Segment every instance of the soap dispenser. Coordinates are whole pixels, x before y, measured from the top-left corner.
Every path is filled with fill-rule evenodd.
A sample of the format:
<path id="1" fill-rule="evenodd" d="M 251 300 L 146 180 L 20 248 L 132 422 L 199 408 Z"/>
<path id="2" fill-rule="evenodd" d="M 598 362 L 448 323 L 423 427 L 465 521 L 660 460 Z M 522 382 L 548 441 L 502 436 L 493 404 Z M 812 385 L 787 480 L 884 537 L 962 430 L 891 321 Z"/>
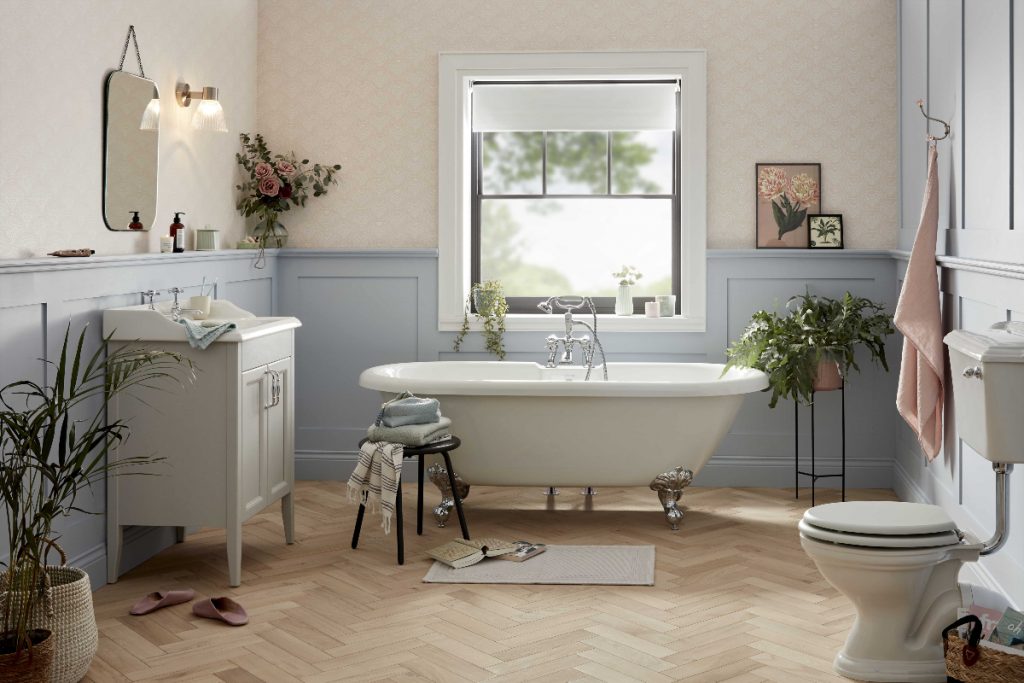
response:
<path id="1" fill-rule="evenodd" d="M 132 219 L 128 226 L 128 230 L 143 230 L 144 226 L 140 219 L 138 210 L 131 210 L 128 212 L 133 214 Z"/>
<path id="2" fill-rule="evenodd" d="M 185 212 L 178 211 L 174 213 L 174 220 L 170 227 L 170 234 L 173 244 L 173 253 L 181 253 L 185 251 L 184 247 L 185 241 L 185 228 L 180 219 L 180 215 L 184 215 Z"/>

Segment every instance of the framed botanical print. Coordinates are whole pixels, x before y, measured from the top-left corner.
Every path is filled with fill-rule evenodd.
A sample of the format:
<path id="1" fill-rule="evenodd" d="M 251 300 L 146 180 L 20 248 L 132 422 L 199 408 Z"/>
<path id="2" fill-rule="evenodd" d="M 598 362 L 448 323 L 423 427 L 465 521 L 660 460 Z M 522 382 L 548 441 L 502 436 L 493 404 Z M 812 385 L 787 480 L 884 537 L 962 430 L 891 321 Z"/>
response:
<path id="1" fill-rule="evenodd" d="M 807 248 L 809 244 L 808 214 L 819 212 L 821 207 L 821 165 L 817 163 L 756 163 L 756 247 L 761 248 Z"/>
<path id="2" fill-rule="evenodd" d="M 843 249 L 843 227 L 841 214 L 808 214 L 809 232 L 809 247 L 815 249 Z"/>

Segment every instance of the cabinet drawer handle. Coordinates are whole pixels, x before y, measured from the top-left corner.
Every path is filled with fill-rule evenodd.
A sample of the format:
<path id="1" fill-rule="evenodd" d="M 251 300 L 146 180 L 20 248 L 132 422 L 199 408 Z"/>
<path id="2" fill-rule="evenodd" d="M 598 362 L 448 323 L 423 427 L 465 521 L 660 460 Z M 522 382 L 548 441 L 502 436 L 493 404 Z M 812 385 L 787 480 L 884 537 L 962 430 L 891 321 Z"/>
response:
<path id="1" fill-rule="evenodd" d="M 973 378 L 982 379 L 983 377 L 982 369 L 976 366 L 974 367 L 969 367 L 964 369 L 962 373 L 965 378 Z"/>

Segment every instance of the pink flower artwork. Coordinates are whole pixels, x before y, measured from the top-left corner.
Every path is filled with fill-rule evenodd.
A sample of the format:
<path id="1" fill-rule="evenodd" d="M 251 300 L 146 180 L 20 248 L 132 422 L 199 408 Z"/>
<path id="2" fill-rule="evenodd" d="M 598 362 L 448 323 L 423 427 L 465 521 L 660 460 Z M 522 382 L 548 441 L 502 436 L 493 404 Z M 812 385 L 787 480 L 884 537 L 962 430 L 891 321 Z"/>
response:
<path id="1" fill-rule="evenodd" d="M 786 163 L 768 164 L 758 163 L 756 169 L 756 247 L 761 248 L 808 248 L 810 239 L 807 216 L 820 211 L 821 204 L 820 163 Z"/>

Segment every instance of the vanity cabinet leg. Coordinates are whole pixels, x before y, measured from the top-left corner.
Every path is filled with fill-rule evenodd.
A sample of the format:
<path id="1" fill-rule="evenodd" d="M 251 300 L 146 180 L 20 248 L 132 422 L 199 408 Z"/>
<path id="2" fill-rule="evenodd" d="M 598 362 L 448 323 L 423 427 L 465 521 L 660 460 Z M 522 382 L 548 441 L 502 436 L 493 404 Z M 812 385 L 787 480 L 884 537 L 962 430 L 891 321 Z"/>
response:
<path id="1" fill-rule="evenodd" d="M 186 527 L 182 526 L 176 526 L 175 529 L 176 539 L 176 543 L 184 543 L 186 539 Z"/>
<path id="2" fill-rule="evenodd" d="M 108 525 L 107 542 L 107 582 L 112 584 L 117 582 L 120 570 L 123 539 L 122 527 L 114 523 Z"/>
<path id="3" fill-rule="evenodd" d="M 236 587 L 241 584 L 242 530 L 240 524 L 230 525 L 226 528 L 229 578 L 229 586 Z"/>
<path id="4" fill-rule="evenodd" d="M 292 493 L 287 493 L 281 500 L 281 511 L 286 543 L 290 545 L 294 543 L 294 502 Z"/>

